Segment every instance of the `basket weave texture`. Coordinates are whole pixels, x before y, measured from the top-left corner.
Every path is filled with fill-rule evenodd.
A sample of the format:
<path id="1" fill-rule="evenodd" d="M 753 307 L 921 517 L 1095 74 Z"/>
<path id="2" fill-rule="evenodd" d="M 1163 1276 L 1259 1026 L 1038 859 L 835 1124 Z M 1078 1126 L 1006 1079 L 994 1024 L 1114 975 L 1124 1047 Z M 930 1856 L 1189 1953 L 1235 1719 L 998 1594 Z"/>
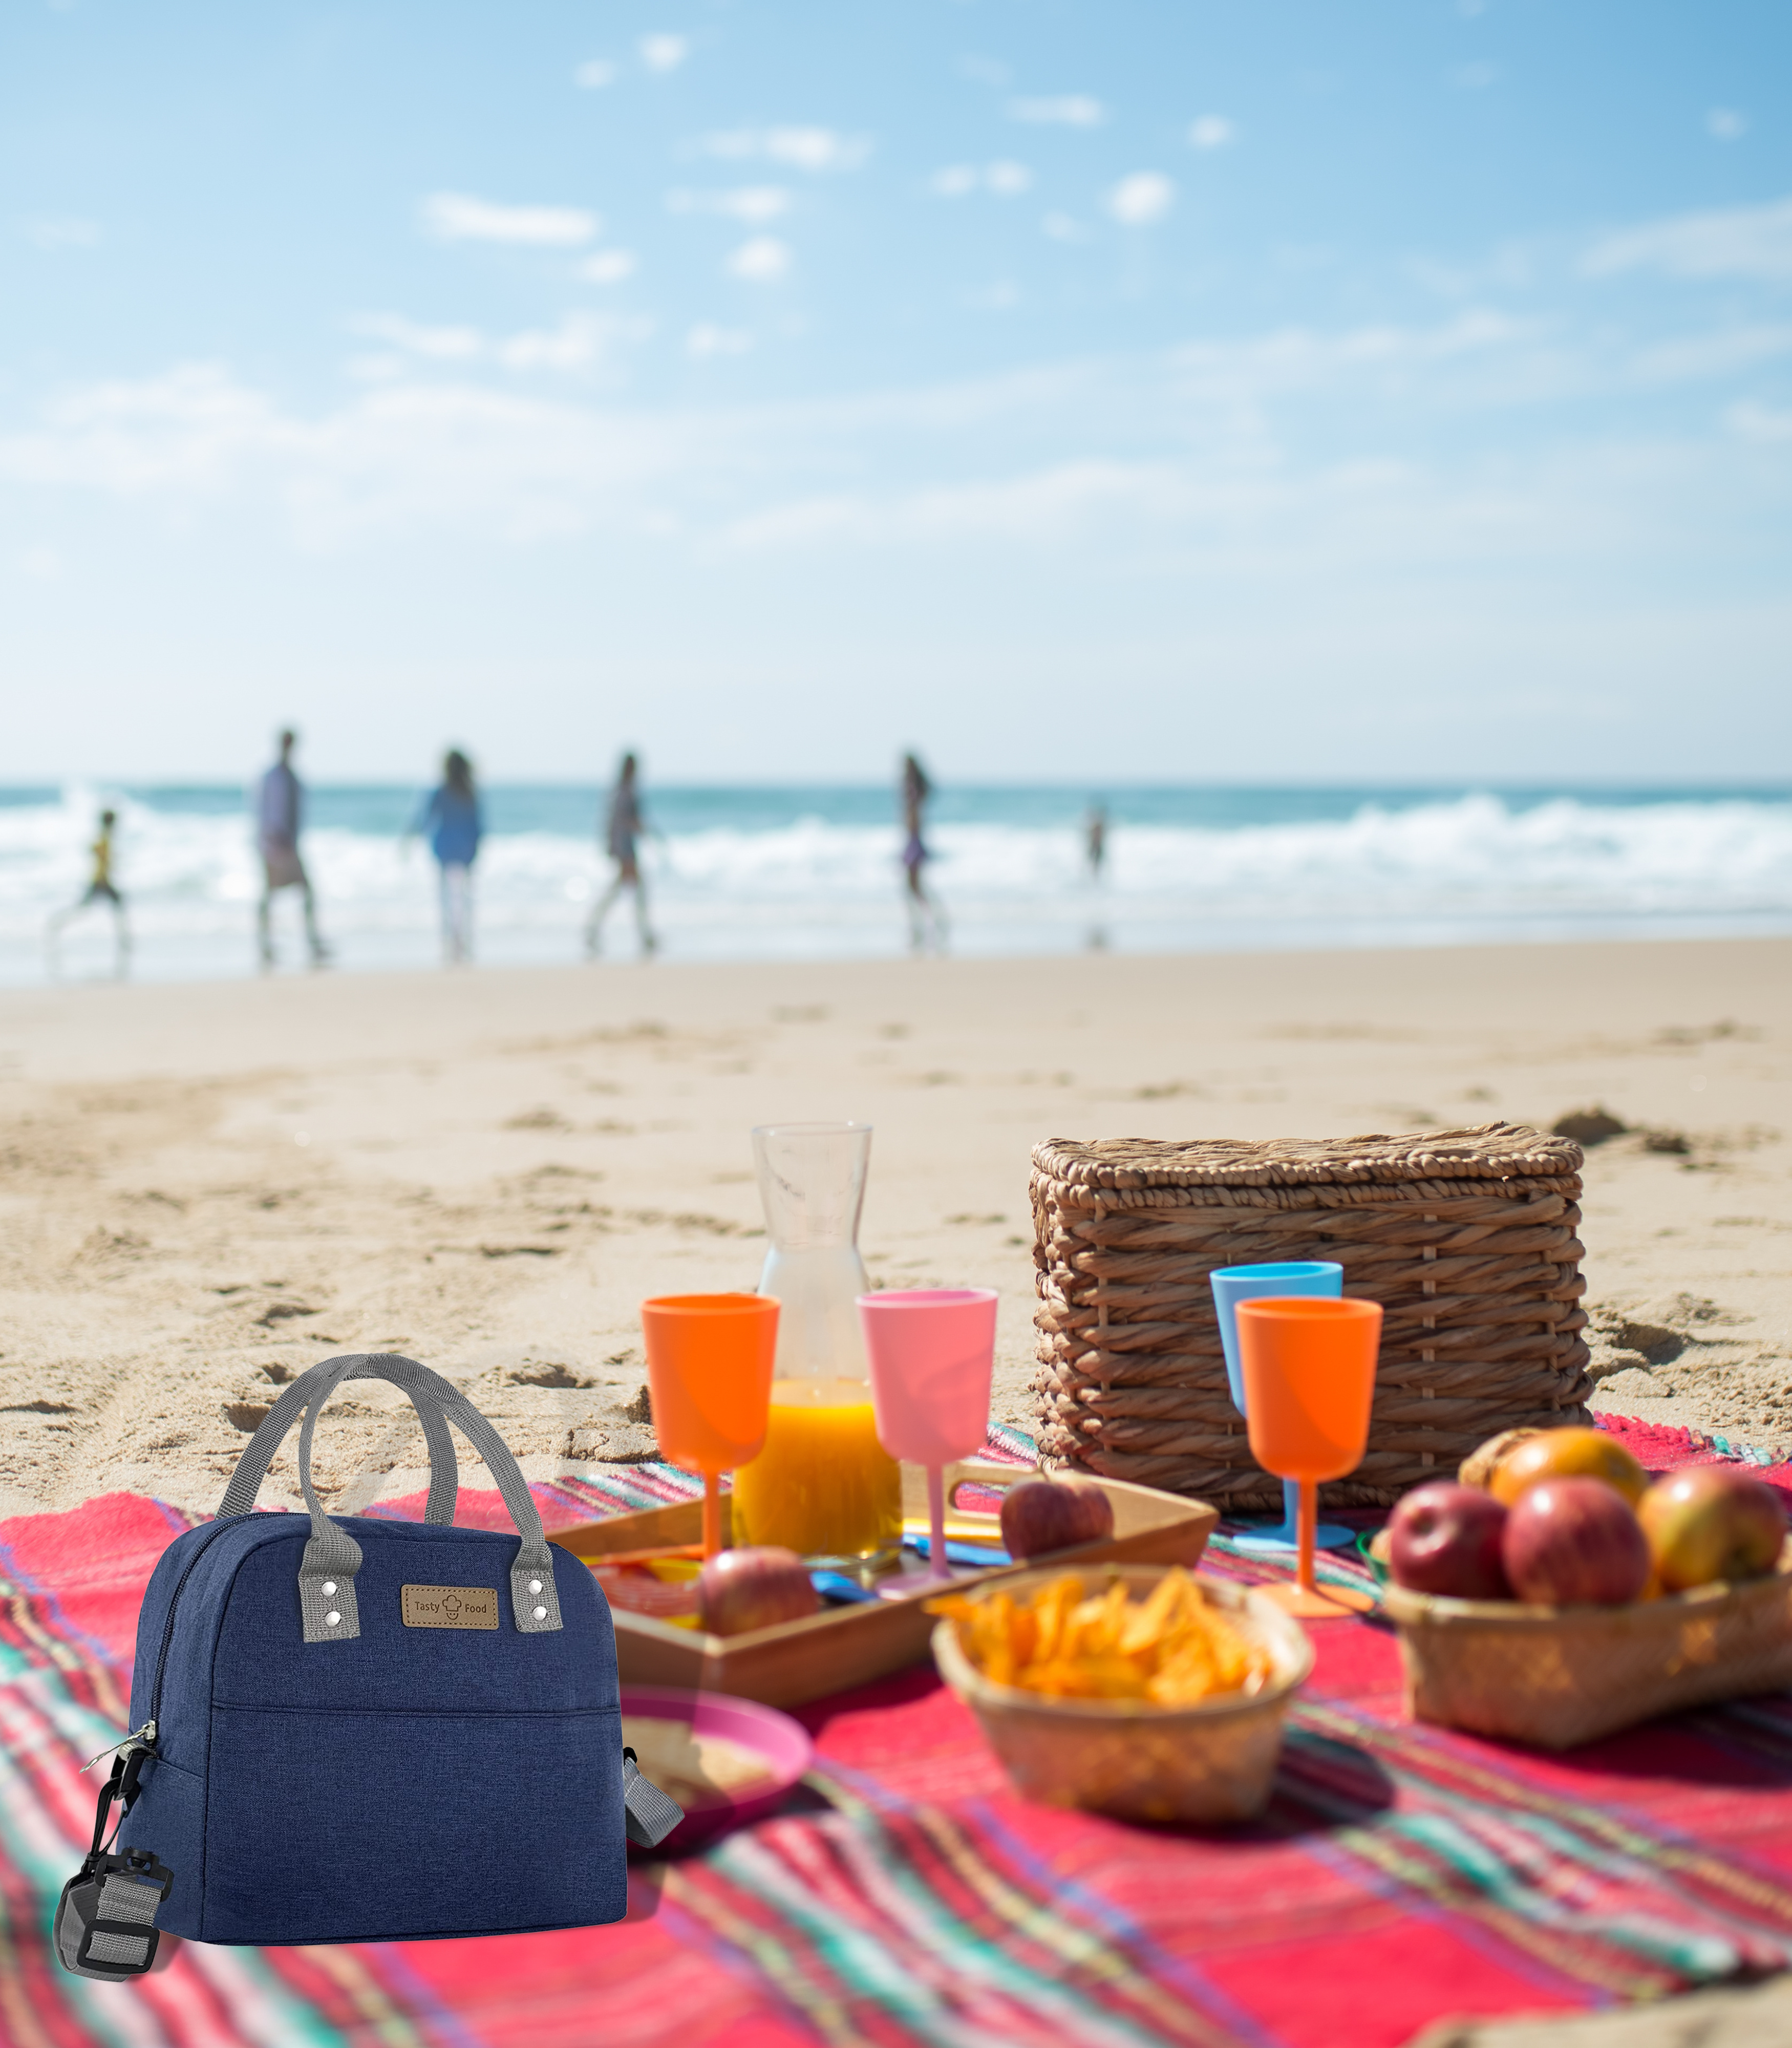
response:
<path id="1" fill-rule="evenodd" d="M 1033 1150 L 1041 1459 L 1212 1500 L 1225 1511 L 1263 1511 L 1280 1505 L 1280 1486 L 1255 1464 L 1229 1392 L 1208 1275 L 1217 1266 L 1326 1258 L 1342 1263 L 1345 1293 L 1383 1305 L 1383 1332 L 1367 1453 L 1354 1475 L 1322 1491 L 1332 1505 L 1388 1505 L 1413 1484 L 1453 1473 L 1468 1453 L 1501 1429 L 1585 1422 L 1588 1378 L 1579 1238 L 1581 1150 L 1573 1142 L 1505 1123 L 1415 1135 L 1316 1142 L 1046 1141 Z"/>
<path id="2" fill-rule="evenodd" d="M 1406 1678 L 1406 1710 L 1414 1718 L 1553 1749 L 1566 1749 L 1669 1712 L 1717 1701 L 1785 1689 L 1792 1674 L 1792 1546 L 1775 1573 L 1749 1584 L 1707 1585 L 1687 1594 L 1615 1608 L 1539 1608 L 1515 1603 L 1470 1603 L 1388 1588 L 1386 1609 L 1398 1625 Z"/>

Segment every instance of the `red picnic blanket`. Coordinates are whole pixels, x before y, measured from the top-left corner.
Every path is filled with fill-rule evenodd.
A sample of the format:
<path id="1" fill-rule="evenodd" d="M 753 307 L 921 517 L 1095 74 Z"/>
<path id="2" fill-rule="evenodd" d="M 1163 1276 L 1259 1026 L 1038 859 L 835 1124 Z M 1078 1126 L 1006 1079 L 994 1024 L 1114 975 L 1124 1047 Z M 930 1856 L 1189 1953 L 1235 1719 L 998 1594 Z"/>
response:
<path id="1" fill-rule="evenodd" d="M 1792 1699 L 1775 1697 L 1678 1717 L 1557 1759 L 1403 1722 L 1396 1645 L 1384 1627 L 1352 1619 L 1314 1625 L 1318 1667 L 1294 1710 L 1273 1804 L 1262 1822 L 1224 1833 L 1133 1827 L 1016 1799 L 965 1712 L 926 1668 L 802 1712 L 817 1741 L 816 1768 L 781 1814 L 688 1857 L 636 1868 L 629 1920 L 616 1927 L 475 1941 L 258 1951 L 181 1944 L 167 1971 L 123 1987 L 75 1980 L 54 1968 L 46 1941 L 50 1909 L 91 1827 L 92 1784 L 76 1767 L 122 1729 L 137 1603 L 157 1554 L 188 1518 L 153 1502 L 122 1494 L 0 1528 L 0 2041 L 41 2048 L 93 2042 L 266 2048 L 587 2048 L 814 2044 L 1192 2044 L 1207 2048 L 1394 2048 L 1439 2017 L 1612 2006 L 1792 1962 Z M 666 1468 L 641 1468 L 536 1488 L 549 1526 L 682 1495 L 687 1483 Z M 1204 1569 L 1256 1578 L 1220 1533 Z M 496 1522 L 496 1495 L 463 1495 L 464 1519 Z M 1662 1464 L 1709 1453 L 1691 1440 L 1654 1449 Z"/>

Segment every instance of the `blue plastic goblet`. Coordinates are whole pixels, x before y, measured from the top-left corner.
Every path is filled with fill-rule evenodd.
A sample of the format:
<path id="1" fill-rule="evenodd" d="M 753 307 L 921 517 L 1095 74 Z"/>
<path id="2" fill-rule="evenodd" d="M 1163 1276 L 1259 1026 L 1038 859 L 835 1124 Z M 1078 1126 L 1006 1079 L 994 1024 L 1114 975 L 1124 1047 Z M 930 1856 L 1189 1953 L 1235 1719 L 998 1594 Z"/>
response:
<path id="1" fill-rule="evenodd" d="M 1313 1261 L 1243 1265 L 1215 1270 L 1210 1276 L 1232 1399 L 1243 1417 L 1247 1407 L 1235 1311 L 1238 1301 L 1255 1298 L 1307 1295 L 1336 1297 L 1341 1295 L 1343 1268 L 1338 1263 Z M 1242 1550 L 1274 1553 L 1297 1551 L 1298 1486 L 1285 1480 L 1283 1523 L 1247 1530 L 1235 1540 Z M 1344 1547 L 1354 1541 L 1354 1532 L 1342 1525 L 1319 1523 L 1315 1541 L 1321 1548 Z"/>

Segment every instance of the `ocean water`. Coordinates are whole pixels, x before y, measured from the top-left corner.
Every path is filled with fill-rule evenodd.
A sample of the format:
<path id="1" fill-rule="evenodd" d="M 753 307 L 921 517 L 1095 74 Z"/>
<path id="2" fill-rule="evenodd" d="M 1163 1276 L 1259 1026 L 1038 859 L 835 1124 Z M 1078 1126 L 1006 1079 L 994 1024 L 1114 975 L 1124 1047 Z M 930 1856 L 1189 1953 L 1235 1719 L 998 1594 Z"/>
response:
<path id="1" fill-rule="evenodd" d="M 1792 932 L 1792 791 L 952 788 L 941 790 L 930 812 L 929 881 L 948 914 L 951 950 L 968 954 L 1233 949 Z M 45 949 L 45 921 L 83 892 L 98 809 L 118 810 L 115 875 L 128 900 L 138 978 L 218 978 L 253 972 L 259 871 L 241 789 L 69 786 L 0 790 L 0 982 L 14 985 L 107 976 L 114 965 L 110 917 L 92 909 L 68 927 L 52 960 Z M 645 859 L 654 920 L 669 960 L 894 956 L 907 948 L 894 797 L 884 789 L 667 789 L 646 792 L 653 837 Z M 604 793 L 596 788 L 496 785 L 485 792 L 489 833 L 476 869 L 476 956 L 484 963 L 549 963 L 581 958 L 584 921 L 611 872 L 596 840 Z M 309 792 L 305 850 L 326 937 L 342 969 L 425 968 L 440 959 L 435 867 L 424 845 L 401 839 L 420 793 L 397 787 L 320 788 Z M 1083 818 L 1092 795 L 1107 804 L 1111 824 L 1106 874 L 1092 880 L 1083 859 Z M 300 964 L 297 902 L 289 891 L 276 910 L 282 964 Z M 634 955 L 631 905 L 613 910 L 605 938 L 608 956 Z"/>

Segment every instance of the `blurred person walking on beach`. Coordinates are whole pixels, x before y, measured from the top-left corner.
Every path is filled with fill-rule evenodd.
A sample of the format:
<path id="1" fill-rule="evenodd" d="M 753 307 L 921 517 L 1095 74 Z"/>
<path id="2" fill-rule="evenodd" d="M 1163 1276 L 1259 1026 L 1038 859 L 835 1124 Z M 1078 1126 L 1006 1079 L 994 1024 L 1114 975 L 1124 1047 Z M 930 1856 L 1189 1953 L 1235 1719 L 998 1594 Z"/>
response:
<path id="1" fill-rule="evenodd" d="M 456 748 L 444 755 L 442 783 L 426 797 L 410 830 L 416 834 L 431 828 L 430 848 L 439 864 L 444 962 L 449 964 L 463 964 L 470 959 L 471 948 L 471 869 L 483 832 L 483 814 L 469 759 Z"/>
<path id="2" fill-rule="evenodd" d="M 261 965 L 266 970 L 276 964 L 272 935 L 272 902 L 276 893 L 295 886 L 301 891 L 305 929 L 312 965 L 322 966 L 330 956 L 317 928 L 314 893 L 298 849 L 303 819 L 304 788 L 291 764 L 297 734 L 288 729 L 279 735 L 279 758 L 262 778 L 255 798 L 258 844 L 264 867 L 264 886 L 258 917 Z"/>
<path id="3" fill-rule="evenodd" d="M 639 842 L 648 828 L 640 801 L 636 756 L 631 752 L 623 755 L 610 799 L 605 829 L 605 847 L 617 870 L 609 888 L 592 910 L 586 930 L 586 956 L 595 959 L 600 952 L 602 926 L 611 907 L 625 889 L 633 890 L 642 956 L 654 953 L 658 943 L 649 925 L 645 883 L 640 870 Z"/>
<path id="4" fill-rule="evenodd" d="M 1105 805 L 1098 801 L 1092 803 L 1086 817 L 1084 828 L 1085 855 L 1091 882 L 1099 884 L 1103 878 L 1106 855 L 1108 820 Z"/>
<path id="5" fill-rule="evenodd" d="M 942 906 L 925 889 L 922 870 L 932 855 L 923 838 L 925 807 L 933 793 L 932 786 L 915 754 L 905 755 L 900 789 L 904 831 L 904 845 L 901 858 L 905 871 L 912 950 L 918 952 L 924 949 L 929 925 L 934 949 L 944 951 L 947 926 Z"/>
<path id="6" fill-rule="evenodd" d="M 124 898 L 113 880 L 114 811 L 107 808 L 99 815 L 98 835 L 90 848 L 92 865 L 90 881 L 83 894 L 74 904 L 52 916 L 47 928 L 46 940 L 53 964 L 56 944 L 65 925 L 89 907 L 104 902 L 111 906 L 114 920 L 117 973 L 122 976 L 131 948 Z"/>

